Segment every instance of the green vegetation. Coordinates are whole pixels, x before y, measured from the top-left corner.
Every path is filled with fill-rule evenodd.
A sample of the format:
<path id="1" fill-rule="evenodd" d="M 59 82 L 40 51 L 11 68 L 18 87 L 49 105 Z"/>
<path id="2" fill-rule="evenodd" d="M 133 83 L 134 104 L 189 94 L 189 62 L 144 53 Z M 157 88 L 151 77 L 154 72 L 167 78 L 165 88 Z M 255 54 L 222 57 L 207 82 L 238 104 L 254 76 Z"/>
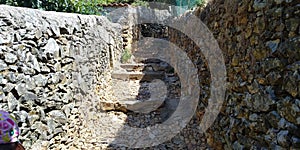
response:
<path id="1" fill-rule="evenodd" d="M 37 9 L 40 9 L 48 11 L 70 12 L 71 13 L 90 14 L 94 14 L 99 15 L 100 13 L 101 7 L 97 6 L 99 4 L 120 3 L 129 3 L 133 5 L 134 6 L 148 6 L 148 2 L 156 2 L 167 3 L 172 5 L 181 6 L 186 6 L 190 8 L 203 5 L 203 0 L 0 0 L 0 4 L 4 4 L 13 6 L 26 7 Z"/>
<path id="2" fill-rule="evenodd" d="M 136 6 L 148 6 L 149 5 L 147 1 L 139 0 L 134 1 L 131 5 Z"/>
<path id="3" fill-rule="evenodd" d="M 173 5 L 185 7 L 189 9 L 190 9 L 196 6 L 203 6 L 205 2 L 205 0 L 176 0 L 176 3 Z"/>
<path id="4" fill-rule="evenodd" d="M 205 0 L 196 0 L 196 1 L 195 5 L 201 7 L 205 4 Z"/>
<path id="5" fill-rule="evenodd" d="M 107 4 L 117 2 L 127 2 L 130 0 L 0 0 L 0 4 L 4 4 L 13 6 L 26 7 L 37 9 L 40 9 L 48 11 L 71 12 L 70 13 L 90 14 L 94 14 L 99 15 L 99 11 L 102 8 L 96 5 L 101 4 Z"/>
<path id="6" fill-rule="evenodd" d="M 127 63 L 129 59 L 130 59 L 132 55 L 130 51 L 131 50 L 125 49 L 122 55 L 121 60 L 122 63 Z"/>
<path id="7" fill-rule="evenodd" d="M 68 12 L 86 14 L 98 14 L 99 11 L 97 6 L 95 5 L 100 1 L 98 0 L 91 0 L 87 1 L 81 0 L 25 0 L 0 0 L 0 4 L 4 4 L 13 6 L 26 7 L 32 8 L 45 10 L 49 11 L 53 11 Z"/>

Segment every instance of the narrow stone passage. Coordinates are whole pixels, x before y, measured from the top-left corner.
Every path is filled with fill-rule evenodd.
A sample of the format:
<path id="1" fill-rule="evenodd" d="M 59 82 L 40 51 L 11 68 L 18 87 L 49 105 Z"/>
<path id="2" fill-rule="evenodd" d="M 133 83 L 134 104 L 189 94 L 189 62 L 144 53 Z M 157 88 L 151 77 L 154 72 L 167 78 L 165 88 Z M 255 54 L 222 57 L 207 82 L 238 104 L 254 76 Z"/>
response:
<path id="1" fill-rule="evenodd" d="M 108 102 L 102 102 L 102 109 L 112 118 L 116 120 L 109 126 L 126 126 L 138 128 L 146 128 L 163 122 L 169 118 L 176 109 L 179 102 L 180 94 L 180 80 L 172 67 L 168 64 L 159 60 L 145 60 L 137 63 L 127 64 L 121 64 L 119 69 L 115 70 L 112 74 L 112 99 L 109 104 Z M 159 145 L 145 149 L 206 149 L 207 147 L 205 135 L 200 132 L 198 127 L 201 119 L 201 113 L 197 113 L 186 127 L 178 134 L 170 140 Z M 151 99 L 151 92 L 149 88 L 154 83 L 160 81 L 167 87 L 165 95 L 160 95 L 160 99 Z M 120 146 L 117 142 L 112 141 L 111 144 L 107 145 L 109 149 L 131 149 L 129 148 Z M 128 133 L 129 136 L 134 133 Z M 123 130 L 122 127 L 119 131 Z M 110 132 L 115 132 L 111 130 Z"/>
<path id="2" fill-rule="evenodd" d="M 139 10 L 131 6 L 125 9 L 119 9 L 110 16 L 80 15 L 0 5 L 0 108 L 15 116 L 21 131 L 19 139 L 25 149 L 40 150 L 77 150 L 128 149 L 140 141 L 155 140 L 161 143 L 144 149 L 271 149 L 300 149 L 300 43 L 299 0 L 280 0 L 270 1 L 266 0 L 220 1 L 211 1 L 204 7 L 189 11 L 175 18 L 170 18 L 172 12 L 176 10 L 169 7 L 170 10 Z M 143 50 L 153 48 L 159 51 L 166 44 L 155 41 L 148 46 L 148 37 L 167 41 L 180 48 L 184 53 L 171 55 L 180 63 L 170 65 L 158 60 L 145 60 L 136 56 L 126 63 L 121 60 L 124 55 L 127 59 L 131 52 L 135 52 L 134 45 L 137 40 L 145 46 Z M 177 117 L 177 122 L 169 124 L 164 131 L 149 135 L 148 129 L 167 122 L 171 115 L 177 113 L 173 110 L 185 110 L 194 117 Z M 177 72 L 172 68 L 182 64 L 185 53 L 198 70 L 193 73 L 199 80 L 189 76 L 187 80 L 182 74 L 190 74 L 185 68 Z M 199 103 L 189 103 L 198 108 L 187 105 L 181 109 L 176 108 L 182 104 L 178 100 L 186 95 L 191 96 L 195 94 L 181 94 L 186 90 L 199 92 Z M 155 18 L 158 22 L 171 19 L 172 23 L 187 23 L 179 29 L 165 26 L 159 23 L 135 24 L 135 20 L 141 21 L 148 18 Z M 160 133 L 171 133 L 177 134 L 166 141 L 159 138 Z M 194 15 L 202 21 L 205 28 L 196 25 L 191 21 Z M 205 133 L 201 133 L 201 123 L 209 126 Z M 206 52 L 210 52 L 218 56 L 212 60 Z M 152 54 L 141 50 L 145 59 Z M 188 123 L 179 124 L 183 118 L 187 118 Z M 114 62 L 124 62 L 117 68 Z M 131 128 L 145 130 L 142 132 L 137 132 Z M 203 34 L 208 30 L 211 36 Z M 214 67 L 218 64 L 223 64 L 223 67 Z M 214 48 L 208 48 L 209 42 Z M 178 133 L 169 130 L 175 128 Z M 220 93 L 215 89 L 223 89 Z M 195 97 L 186 99 L 196 100 Z M 204 43 L 197 46 L 197 42 Z M 226 82 L 212 82 L 225 80 Z M 221 94 L 221 98 L 214 97 Z M 211 111 L 215 116 L 209 115 Z M 181 125 L 183 129 L 177 130 Z M 190 34 L 195 33 L 195 38 Z M 215 53 L 216 48 L 219 52 Z"/>

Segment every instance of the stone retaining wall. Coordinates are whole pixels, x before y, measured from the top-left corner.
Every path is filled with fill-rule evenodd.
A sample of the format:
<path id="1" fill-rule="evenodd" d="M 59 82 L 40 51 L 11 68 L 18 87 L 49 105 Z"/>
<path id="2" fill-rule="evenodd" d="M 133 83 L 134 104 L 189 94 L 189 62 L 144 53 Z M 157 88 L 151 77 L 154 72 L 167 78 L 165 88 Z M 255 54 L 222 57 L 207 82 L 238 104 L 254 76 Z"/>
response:
<path id="1" fill-rule="evenodd" d="M 120 33 L 121 28 L 119 24 L 114 24 L 104 17 L 51 12 L 0 5 L 0 12 L 0 108 L 4 110 L 8 111 L 16 116 L 21 128 L 21 141 L 27 149 L 37 149 L 58 148 L 69 149 L 75 141 L 73 134 L 81 130 L 79 118 L 85 115 L 77 110 L 84 110 L 85 103 L 97 96 L 97 88 L 101 87 L 106 81 L 102 80 L 105 73 L 110 70 L 115 58 L 120 58 L 119 56 L 122 52 L 122 41 Z"/>
<path id="2" fill-rule="evenodd" d="M 207 131 L 208 143 L 216 149 L 258 149 L 262 148 L 269 149 L 281 149 L 300 148 L 300 66 L 300 31 L 299 27 L 300 19 L 300 8 L 299 1 L 293 0 L 264 0 L 260 1 L 254 0 L 230 0 L 226 1 L 212 1 L 206 8 L 193 12 L 201 18 L 215 36 L 224 55 L 226 64 L 228 85 L 225 99 L 222 110 L 211 128 Z M 202 90 L 201 100 L 204 105 L 208 102 L 209 92 L 206 88 L 210 86 L 209 73 L 205 59 L 200 53 L 200 48 L 196 46 L 190 39 L 177 31 L 169 29 L 169 35 L 170 41 L 185 49 L 190 57 L 198 67 L 199 71 L 200 86 Z"/>

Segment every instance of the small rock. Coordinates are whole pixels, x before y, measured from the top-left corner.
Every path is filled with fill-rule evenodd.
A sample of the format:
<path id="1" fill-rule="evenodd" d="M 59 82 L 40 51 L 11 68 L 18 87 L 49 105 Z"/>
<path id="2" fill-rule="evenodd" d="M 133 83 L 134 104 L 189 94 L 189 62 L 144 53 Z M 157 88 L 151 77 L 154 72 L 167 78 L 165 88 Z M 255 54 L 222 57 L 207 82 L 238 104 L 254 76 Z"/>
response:
<path id="1" fill-rule="evenodd" d="M 40 115 L 32 114 L 29 113 L 27 119 L 28 117 L 28 120 L 31 126 L 32 125 L 35 123 L 35 121 L 39 120 L 40 117 L 38 116 Z"/>
<path id="2" fill-rule="evenodd" d="M 26 34 L 26 29 L 19 29 L 19 33 L 23 38 Z"/>
<path id="3" fill-rule="evenodd" d="M 282 117 L 278 123 L 278 128 L 281 129 L 285 129 L 285 128 L 287 121 L 283 118 Z"/>
<path id="4" fill-rule="evenodd" d="M 60 123 L 66 123 L 67 119 L 65 115 L 62 111 L 58 110 L 55 110 L 51 111 L 48 113 L 50 117 L 54 119 L 56 121 Z"/>
<path id="5" fill-rule="evenodd" d="M 277 128 L 278 128 L 278 124 L 280 120 L 281 117 L 280 116 L 276 111 L 274 111 L 270 112 L 267 116 L 267 118 L 266 118 L 269 123 L 270 123 L 272 127 Z"/>
<path id="6" fill-rule="evenodd" d="M 0 60 L 0 71 L 6 70 L 7 68 L 7 64 L 2 60 Z"/>
<path id="7" fill-rule="evenodd" d="M 298 106 L 295 105 L 293 101 L 290 97 L 287 97 L 277 104 L 279 114 L 283 117 L 288 121 L 294 123 L 298 122 L 296 120 L 296 119 L 298 116 L 300 112 L 299 113 L 299 109 Z"/>
<path id="8" fill-rule="evenodd" d="M 58 125 L 57 122 L 56 124 L 53 118 L 48 118 L 46 119 L 47 121 L 47 126 L 49 127 L 48 130 L 49 133 L 53 133 L 53 132 Z"/>
<path id="9" fill-rule="evenodd" d="M 36 86 L 33 78 L 26 78 L 25 81 L 26 85 L 26 89 L 28 90 L 32 90 L 35 89 Z"/>
<path id="10" fill-rule="evenodd" d="M 7 76 L 8 80 L 13 83 L 15 83 L 17 80 L 15 73 L 11 72 L 9 72 Z"/>
<path id="11" fill-rule="evenodd" d="M 39 74 L 34 76 L 33 77 L 33 78 L 35 82 L 36 85 L 40 87 L 42 87 L 46 85 L 48 81 L 47 77 L 43 75 Z"/>
<path id="12" fill-rule="evenodd" d="M 298 29 L 299 23 L 299 19 L 295 18 L 290 18 L 292 19 L 287 20 L 287 29 L 290 31 L 296 31 Z"/>
<path id="13" fill-rule="evenodd" d="M 257 121 L 258 120 L 258 116 L 255 112 L 253 115 L 252 113 L 249 117 L 249 120 L 253 121 Z"/>
<path id="14" fill-rule="evenodd" d="M 236 66 L 239 64 L 239 59 L 235 54 L 232 59 L 231 65 L 235 67 Z"/>
<path id="15" fill-rule="evenodd" d="M 72 108 L 74 108 L 74 105 L 72 104 L 66 104 L 68 105 L 64 105 L 62 108 L 62 109 L 66 115 L 66 117 L 69 117 L 71 113 Z"/>
<path id="16" fill-rule="evenodd" d="M 269 41 L 265 44 L 272 50 L 272 53 L 276 52 L 279 44 L 280 43 L 280 39 L 278 39 L 273 41 Z"/>
<path id="17" fill-rule="evenodd" d="M 183 142 L 180 138 L 176 136 L 177 137 L 172 138 L 172 142 L 178 145 L 182 144 Z"/>
<path id="18" fill-rule="evenodd" d="M 275 0 L 276 4 L 280 4 L 285 0 Z"/>
<path id="19" fill-rule="evenodd" d="M 7 98 L 8 104 L 8 108 L 11 112 L 12 111 L 18 106 L 18 102 L 16 98 L 14 97 L 12 93 L 8 93 Z"/>
<path id="20" fill-rule="evenodd" d="M 281 77 L 280 73 L 278 72 L 273 71 L 269 73 L 266 77 L 266 78 L 269 84 L 270 83 L 272 85 L 276 84 L 276 83 Z"/>
<path id="21" fill-rule="evenodd" d="M 51 29 L 54 34 L 54 36 L 58 36 L 56 37 L 60 36 L 60 32 L 59 27 L 55 26 L 57 25 L 53 25 L 52 24 Z"/>
<path id="22" fill-rule="evenodd" d="M 22 72 L 27 75 L 32 75 L 36 73 L 32 66 L 34 66 L 32 64 L 28 63 L 26 64 L 30 66 L 31 67 L 25 66 L 21 67 Z"/>
<path id="23" fill-rule="evenodd" d="M 257 93 L 253 95 L 251 100 L 249 101 L 251 102 L 246 102 L 251 105 L 252 105 L 253 111 L 257 112 L 262 111 L 268 111 L 270 107 L 270 105 L 274 104 L 274 101 L 269 97 L 266 96 L 268 95 L 262 95 L 261 93 Z"/>
<path id="24" fill-rule="evenodd" d="M 62 42 L 62 44 L 68 45 L 66 44 L 68 44 L 68 40 L 66 38 L 62 37 L 58 39 Z"/>
<path id="25" fill-rule="evenodd" d="M 0 38 L 0 45 L 3 44 L 8 44 L 9 42 L 9 40 L 4 40 L 1 36 Z"/>
<path id="26" fill-rule="evenodd" d="M 15 88 L 19 96 L 24 95 L 22 94 L 26 93 L 27 89 L 26 91 L 26 87 L 24 83 L 21 83 L 17 85 L 16 86 Z"/>
<path id="27" fill-rule="evenodd" d="M 56 128 L 56 130 L 55 128 L 53 134 L 57 134 L 62 132 L 64 131 L 60 128 Z"/>
<path id="28" fill-rule="evenodd" d="M 281 16 L 283 12 L 283 8 L 278 8 L 274 11 L 273 12 L 274 16 L 278 18 L 281 17 Z"/>
<path id="29" fill-rule="evenodd" d="M 4 59 L 6 63 L 12 64 L 16 62 L 17 60 L 17 56 L 11 53 L 7 53 L 4 55 L 5 59 Z"/>
<path id="30" fill-rule="evenodd" d="M 0 100 L 2 101 L 5 97 L 5 95 L 3 91 L 0 91 Z M 1 108 L 2 108 L 2 107 L 1 106 Z"/>
<path id="31" fill-rule="evenodd" d="M 286 130 L 284 130 L 280 131 L 277 135 L 277 140 L 280 145 L 284 147 L 288 147 L 290 143 L 288 134 L 290 133 Z"/>
<path id="32" fill-rule="evenodd" d="M 47 29 L 47 33 L 50 37 L 54 35 L 53 34 L 51 30 L 49 29 Z"/>
<path id="33" fill-rule="evenodd" d="M 262 33 L 265 29 L 266 25 L 262 17 L 257 17 L 254 23 L 255 25 L 253 31 L 255 33 L 259 33 L 257 34 Z"/>
<path id="34" fill-rule="evenodd" d="M 266 7 L 267 3 L 266 2 L 262 2 L 259 0 L 255 0 L 253 6 L 254 10 L 256 11 L 261 10 Z"/>
<path id="35" fill-rule="evenodd" d="M 40 39 L 42 37 L 42 33 L 41 30 L 37 29 L 35 32 L 35 37 L 36 39 Z"/>
<path id="36" fill-rule="evenodd" d="M 21 98 L 24 100 L 37 100 L 38 98 L 39 97 L 35 94 L 31 92 L 25 92 L 25 93 Z"/>
<path id="37" fill-rule="evenodd" d="M 292 144 L 293 148 L 300 148 L 300 138 L 294 136 L 293 138 L 292 136 Z"/>
<path id="38" fill-rule="evenodd" d="M 56 72 L 61 71 L 61 63 L 56 63 L 55 65 L 54 63 L 53 70 Z"/>
<path id="39" fill-rule="evenodd" d="M 47 43 L 42 49 L 44 49 L 44 52 L 45 54 L 50 56 L 50 58 L 55 58 L 56 60 L 59 56 L 59 46 L 56 41 L 52 38 L 50 38 Z"/>
<path id="40" fill-rule="evenodd" d="M 17 55 L 19 59 L 19 61 L 24 62 L 25 62 L 27 58 L 26 54 L 25 45 L 21 44 L 22 45 L 18 45 L 13 49 L 17 50 Z"/>
<path id="41" fill-rule="evenodd" d="M 259 84 L 257 80 L 254 80 L 252 84 L 247 86 L 248 89 L 251 94 L 257 93 L 259 90 Z"/>
<path id="42" fill-rule="evenodd" d="M 289 132 L 290 133 L 294 133 L 292 134 L 298 137 L 300 137 L 300 133 L 299 131 L 298 133 L 299 129 L 295 124 L 288 122 L 286 124 L 286 128 Z"/>
<path id="43" fill-rule="evenodd" d="M 36 56 L 32 55 L 31 58 L 32 64 L 33 62 L 33 67 L 36 71 L 40 72 L 40 67 L 38 62 Z"/>
<path id="44" fill-rule="evenodd" d="M 267 72 L 268 72 L 273 69 L 276 70 L 274 69 L 281 68 L 283 66 L 281 61 L 279 59 L 275 58 L 276 59 L 266 59 L 264 64 L 263 65 L 263 66 Z"/>
<path id="45" fill-rule="evenodd" d="M 50 73 L 51 69 L 50 71 L 50 68 L 45 65 L 42 65 L 41 68 L 41 72 L 46 73 Z"/>
<path id="46" fill-rule="evenodd" d="M 7 84 L 8 80 L 7 82 L 7 79 L 3 78 L 3 76 L 0 76 L 0 84 L 5 84 L 3 85 Z"/>
<path id="47" fill-rule="evenodd" d="M 28 113 L 26 111 L 22 110 L 18 113 L 18 115 L 20 118 L 20 122 L 25 122 L 28 116 Z"/>
<path id="48" fill-rule="evenodd" d="M 4 92 L 11 92 L 11 91 L 15 86 L 15 84 L 9 83 L 7 83 L 3 89 Z"/>
<path id="49" fill-rule="evenodd" d="M 282 147 L 278 145 L 275 144 L 275 143 L 271 143 L 273 144 L 269 147 L 272 149 L 275 150 L 285 150 L 287 149 Z"/>
<path id="50" fill-rule="evenodd" d="M 239 141 L 235 141 L 232 146 L 233 149 L 235 150 L 239 150 L 244 149 L 244 146 L 239 143 L 237 142 Z"/>

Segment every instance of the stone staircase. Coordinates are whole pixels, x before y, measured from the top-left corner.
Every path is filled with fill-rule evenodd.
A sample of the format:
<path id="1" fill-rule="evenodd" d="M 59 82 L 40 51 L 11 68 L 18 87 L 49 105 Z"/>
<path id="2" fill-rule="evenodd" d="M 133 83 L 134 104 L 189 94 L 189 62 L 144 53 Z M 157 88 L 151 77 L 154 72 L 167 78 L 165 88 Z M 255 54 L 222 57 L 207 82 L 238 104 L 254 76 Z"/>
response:
<path id="1" fill-rule="evenodd" d="M 167 63 L 157 59 L 145 59 L 147 58 L 151 58 L 152 54 L 148 53 L 144 53 L 141 51 L 134 51 L 133 56 L 128 63 L 123 63 L 115 64 L 113 71 L 111 75 L 111 82 L 112 100 L 100 102 L 100 106 L 102 111 L 108 111 L 125 113 L 127 115 L 136 117 L 143 114 L 145 115 L 150 114 L 152 115 L 157 114 L 160 121 L 167 119 L 176 109 L 179 102 L 180 92 L 180 83 L 179 78 L 174 71 L 174 69 Z"/>
<path id="2" fill-rule="evenodd" d="M 125 112 L 130 111 L 138 112 L 143 113 L 148 113 L 158 108 L 163 103 L 165 95 L 167 94 L 167 89 L 163 85 L 165 84 L 161 80 L 165 78 L 165 73 L 162 71 L 156 71 L 152 69 L 154 67 L 150 64 L 139 63 L 133 64 L 120 64 L 118 69 L 115 69 L 112 74 L 112 78 L 113 92 L 115 98 L 113 101 L 115 102 L 114 107 L 110 107 L 111 110 L 116 110 Z M 153 92 L 158 93 L 154 91 L 149 92 L 149 86 L 151 86 L 155 89 L 161 91 L 160 94 L 151 95 L 149 94 Z M 157 79 L 162 79 L 158 81 Z"/>

